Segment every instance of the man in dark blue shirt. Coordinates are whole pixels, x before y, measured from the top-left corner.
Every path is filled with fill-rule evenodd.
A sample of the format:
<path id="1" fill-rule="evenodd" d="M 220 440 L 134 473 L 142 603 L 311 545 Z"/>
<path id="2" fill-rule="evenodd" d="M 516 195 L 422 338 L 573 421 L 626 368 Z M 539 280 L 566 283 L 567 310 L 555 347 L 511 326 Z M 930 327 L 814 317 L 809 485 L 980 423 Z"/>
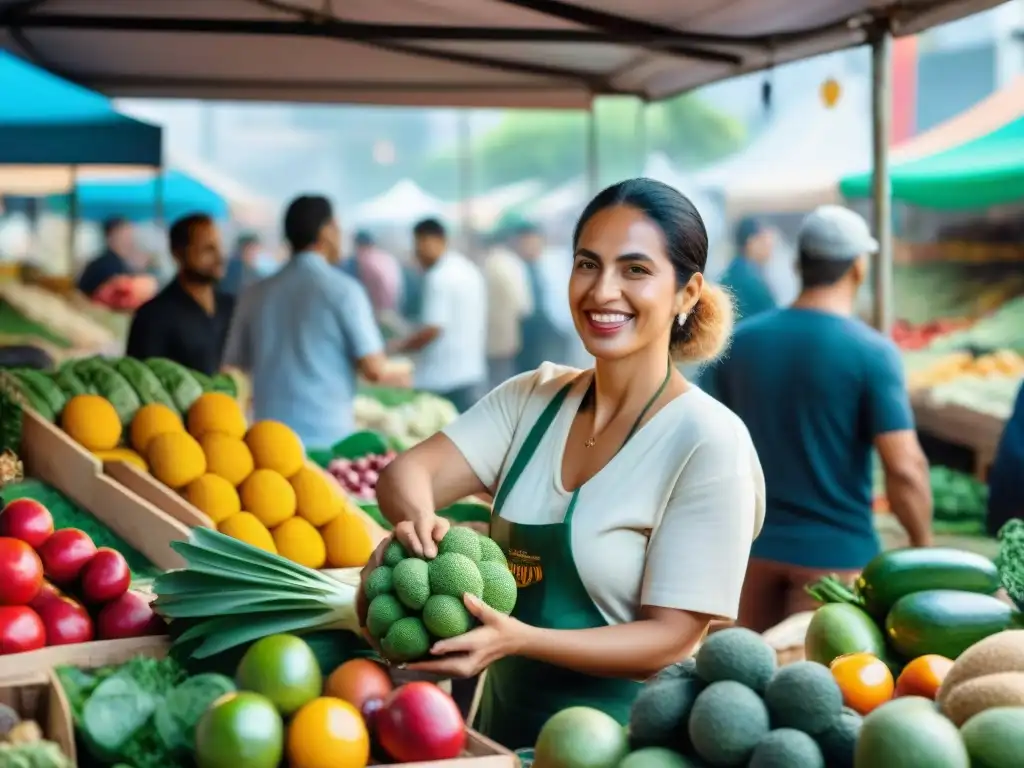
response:
<path id="1" fill-rule="evenodd" d="M 994 536 L 1005 523 L 1014 518 L 1024 518 L 1024 442 L 1024 385 L 1018 393 L 1013 411 L 1005 426 L 988 477 L 989 491 L 987 527 L 990 534 Z"/>
<path id="2" fill-rule="evenodd" d="M 761 222 L 753 218 L 744 218 L 738 225 L 736 231 L 736 254 L 720 278 L 721 284 L 728 288 L 734 299 L 736 312 L 740 320 L 747 319 L 776 307 L 776 302 L 763 272 L 765 266 L 771 258 L 774 247 L 774 233 Z"/>
<path id="3" fill-rule="evenodd" d="M 918 441 L 898 351 L 892 342 L 854 317 L 855 299 L 867 271 L 867 257 L 879 247 L 861 216 L 839 206 L 824 206 L 806 217 L 797 240 L 802 291 L 793 306 L 762 314 L 739 325 L 728 357 L 709 372 L 704 385 L 746 423 L 756 448 L 765 474 L 767 503 L 765 526 L 753 546 L 740 609 L 740 624 L 762 632 L 793 613 L 814 607 L 803 591 L 807 583 L 832 572 L 851 578 L 880 551 L 872 516 L 872 449 L 877 450 L 884 468 L 889 505 L 916 547 L 931 544 L 931 496 L 927 463 Z"/>
<path id="4" fill-rule="evenodd" d="M 106 246 L 104 252 L 88 263 L 78 279 L 78 289 L 88 297 L 92 297 L 100 287 L 112 278 L 135 273 L 128 259 L 133 246 L 134 233 L 130 222 L 123 218 L 112 218 L 103 223 Z"/>

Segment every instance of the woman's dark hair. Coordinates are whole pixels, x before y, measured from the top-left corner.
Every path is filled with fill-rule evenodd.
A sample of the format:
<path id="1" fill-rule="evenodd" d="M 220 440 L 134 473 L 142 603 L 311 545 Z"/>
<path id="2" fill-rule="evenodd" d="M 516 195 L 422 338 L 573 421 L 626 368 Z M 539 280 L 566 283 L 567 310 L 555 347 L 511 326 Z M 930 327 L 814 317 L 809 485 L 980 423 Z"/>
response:
<path id="1" fill-rule="evenodd" d="M 329 223 L 333 217 L 333 210 L 330 202 L 326 197 L 315 195 L 304 195 L 297 198 L 289 205 L 284 218 L 284 233 L 293 253 L 297 254 L 308 249 L 318 242 L 323 227 Z"/>
<path id="2" fill-rule="evenodd" d="M 673 266 L 678 288 L 684 287 L 695 273 L 704 271 L 708 254 L 708 235 L 700 213 L 687 197 L 671 186 L 649 178 L 636 178 L 617 183 L 601 191 L 584 209 L 573 231 L 573 251 L 577 248 L 584 227 L 599 211 L 618 206 L 627 206 L 636 209 L 658 226 L 664 237 L 666 254 Z M 733 310 L 730 297 L 719 287 L 706 282 L 702 294 L 682 326 L 673 323 L 670 340 L 670 350 L 674 356 L 686 360 L 708 360 L 718 355 L 727 343 L 733 323 Z"/>

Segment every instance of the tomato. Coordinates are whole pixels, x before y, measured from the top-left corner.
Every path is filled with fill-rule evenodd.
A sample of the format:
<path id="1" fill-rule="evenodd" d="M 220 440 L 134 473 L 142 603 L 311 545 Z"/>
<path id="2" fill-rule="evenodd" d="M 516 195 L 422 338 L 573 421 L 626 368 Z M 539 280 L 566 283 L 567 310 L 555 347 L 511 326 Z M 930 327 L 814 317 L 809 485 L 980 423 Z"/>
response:
<path id="1" fill-rule="evenodd" d="M 36 650 L 45 647 L 45 630 L 42 620 L 32 609 L 25 606 L 0 606 L 0 655 L 12 654 Z"/>
<path id="2" fill-rule="evenodd" d="M 0 605 L 28 605 L 39 593 L 43 583 L 43 568 L 41 560 L 34 550 L 25 542 L 11 537 L 0 537 Z"/>
<path id="3" fill-rule="evenodd" d="M 0 535 L 20 539 L 28 544 L 34 549 L 40 548 L 54 531 L 54 524 L 51 514 L 43 504 L 30 498 L 19 498 L 9 502 L 0 513 Z"/>

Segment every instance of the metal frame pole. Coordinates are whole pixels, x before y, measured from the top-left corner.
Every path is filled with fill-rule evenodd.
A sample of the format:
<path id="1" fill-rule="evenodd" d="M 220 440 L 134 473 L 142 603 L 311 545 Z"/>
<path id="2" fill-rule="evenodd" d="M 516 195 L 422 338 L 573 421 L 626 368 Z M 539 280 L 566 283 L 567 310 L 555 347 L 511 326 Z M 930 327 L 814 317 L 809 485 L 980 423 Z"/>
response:
<path id="1" fill-rule="evenodd" d="M 465 109 L 459 111 L 458 122 L 458 139 L 460 211 L 461 227 L 466 255 L 472 257 L 474 254 L 472 204 L 471 198 L 473 185 L 472 180 L 473 173 L 471 115 L 470 111 Z"/>
<path id="2" fill-rule="evenodd" d="M 878 28 L 872 37 L 872 112 L 873 174 L 872 179 L 873 217 L 879 248 L 872 260 L 873 304 L 872 318 L 874 327 L 886 335 L 890 332 L 893 320 L 893 245 L 892 194 L 889 161 L 889 144 L 892 120 L 892 35 L 888 23 Z"/>
<path id="3" fill-rule="evenodd" d="M 636 118 L 636 130 L 638 146 L 638 166 L 637 175 L 642 176 L 645 170 L 649 151 L 648 140 L 647 103 L 641 99 L 638 105 L 638 112 Z"/>

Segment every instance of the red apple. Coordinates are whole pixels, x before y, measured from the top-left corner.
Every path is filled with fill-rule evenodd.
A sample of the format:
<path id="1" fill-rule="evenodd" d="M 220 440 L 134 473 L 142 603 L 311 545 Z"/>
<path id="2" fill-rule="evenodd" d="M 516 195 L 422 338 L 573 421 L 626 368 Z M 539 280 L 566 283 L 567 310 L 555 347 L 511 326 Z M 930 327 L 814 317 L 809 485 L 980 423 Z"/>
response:
<path id="1" fill-rule="evenodd" d="M 11 537 L 22 540 L 34 549 L 39 549 L 52 534 L 54 530 L 53 518 L 47 508 L 39 502 L 30 498 L 21 498 L 13 500 L 6 505 L 0 513 L 0 536 Z"/>
<path id="2" fill-rule="evenodd" d="M 381 708 L 373 717 L 377 738 L 382 748 L 397 762 L 424 762 L 453 759 L 461 755 L 466 739 L 465 723 L 454 700 L 435 685 L 425 682 L 412 682 L 398 688 L 385 699 Z"/>
<path id="3" fill-rule="evenodd" d="M 95 544 L 85 532 L 78 529 L 69 528 L 55 531 L 39 551 L 47 575 L 51 581 L 59 585 L 67 584 L 74 581 L 96 552 Z"/>
<path id="4" fill-rule="evenodd" d="M 93 622 L 85 608 L 77 602 L 68 597 L 58 597 L 45 602 L 37 611 L 45 627 L 47 646 L 53 646 L 83 643 L 92 641 L 94 637 Z"/>
<path id="5" fill-rule="evenodd" d="M 81 594 L 85 600 L 91 603 L 106 603 L 121 596 L 128 590 L 131 580 L 131 574 L 128 565 L 121 552 L 105 547 L 97 549 L 95 554 L 82 570 L 81 577 Z"/>
<path id="6" fill-rule="evenodd" d="M 0 537 L 0 605 L 27 605 L 36 598 L 43 584 L 43 565 L 38 554 L 25 542 L 19 539 L 10 537 Z"/>

